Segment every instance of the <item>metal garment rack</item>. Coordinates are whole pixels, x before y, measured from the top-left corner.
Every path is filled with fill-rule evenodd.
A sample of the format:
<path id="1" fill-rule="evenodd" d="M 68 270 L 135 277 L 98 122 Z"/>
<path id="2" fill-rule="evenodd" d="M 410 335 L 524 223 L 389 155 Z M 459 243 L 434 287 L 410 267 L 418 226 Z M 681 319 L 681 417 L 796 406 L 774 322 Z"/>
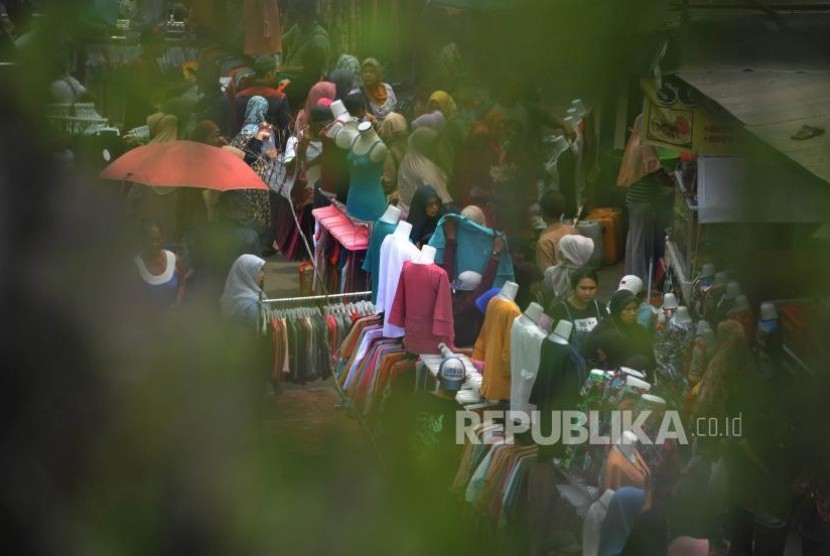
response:
<path id="1" fill-rule="evenodd" d="M 370 297 L 372 292 L 370 291 L 362 291 L 358 292 L 353 292 L 337 294 L 321 295 L 300 297 L 282 298 L 269 299 L 263 298 L 260 299 L 260 303 L 265 304 L 291 303 L 304 302 L 321 301 L 340 300 L 352 298 L 366 297 Z"/>

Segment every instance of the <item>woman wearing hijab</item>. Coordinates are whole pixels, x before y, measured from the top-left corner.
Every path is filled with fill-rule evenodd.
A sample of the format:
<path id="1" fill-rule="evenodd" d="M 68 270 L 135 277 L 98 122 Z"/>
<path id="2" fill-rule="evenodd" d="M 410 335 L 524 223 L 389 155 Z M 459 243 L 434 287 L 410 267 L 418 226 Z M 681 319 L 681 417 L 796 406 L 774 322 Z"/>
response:
<path id="1" fill-rule="evenodd" d="M 446 91 L 437 90 L 429 97 L 428 108 L 438 109 L 445 119 L 445 123 L 439 135 L 436 145 L 436 162 L 448 177 L 450 183 L 454 183 L 454 179 L 456 171 L 456 162 L 458 153 L 466 138 L 469 126 L 460 116 L 454 99 Z"/>
<path id="2" fill-rule="evenodd" d="M 400 165 L 407 152 L 408 125 L 405 117 L 395 112 L 388 114 L 379 128 L 378 134 L 388 148 L 389 154 L 385 159 L 382 180 L 384 189 L 388 195 L 397 190 L 398 184 L 398 173 Z"/>
<path id="3" fill-rule="evenodd" d="M 654 354 L 651 336 L 648 331 L 637 323 L 637 314 L 640 301 L 636 294 L 626 289 L 620 289 L 613 294 L 608 304 L 609 318 L 603 320 L 591 331 L 586 340 L 585 359 L 596 359 L 598 349 L 606 353 L 614 351 L 608 342 L 613 337 L 607 337 L 603 334 L 610 330 L 615 330 L 623 336 L 624 354 L 627 359 L 636 355 L 648 360 L 647 370 L 652 370 L 654 366 Z M 589 347 L 595 351 L 591 353 L 587 353 Z M 613 348 L 618 348 L 614 343 Z"/>
<path id="4" fill-rule="evenodd" d="M 264 260 L 256 256 L 248 254 L 242 254 L 232 265 L 227 278 L 223 294 L 220 298 L 221 312 L 224 317 L 234 322 L 240 323 L 255 329 L 259 315 L 259 307 L 258 303 L 264 283 Z"/>
<path id="5" fill-rule="evenodd" d="M 571 273 L 585 266 L 591 258 L 594 248 L 594 241 L 590 238 L 576 234 L 572 234 L 563 237 L 557 245 L 557 260 L 555 265 L 546 269 L 544 274 L 543 293 L 545 300 L 549 304 L 571 292 Z"/>
<path id="6" fill-rule="evenodd" d="M 303 110 L 300 111 L 297 117 L 297 129 L 301 131 L 305 129 L 309 122 L 311 111 L 321 100 L 325 99 L 334 100 L 336 96 L 336 84 L 326 81 L 321 81 L 313 85 L 308 94 Z"/>
<path id="7" fill-rule="evenodd" d="M 170 142 L 178 139 L 178 119 L 175 115 L 159 112 L 148 116 L 146 122 L 150 132 L 150 144 Z"/>
<path id="8" fill-rule="evenodd" d="M 382 81 L 383 75 L 383 69 L 379 61 L 374 58 L 366 58 L 361 65 L 361 70 L 362 90 L 368 102 L 370 112 L 377 120 L 382 121 L 389 113 L 394 111 L 397 105 L 397 99 L 393 89 L 389 84 Z"/>
<path id="9" fill-rule="evenodd" d="M 408 140 L 407 152 L 400 164 L 398 175 L 399 207 L 406 214 L 417 189 L 424 185 L 432 186 L 440 197 L 443 203 L 452 203 L 453 199 L 449 194 L 446 176 L 430 157 L 434 150 L 434 144 L 438 134 L 429 128 L 420 128 L 412 132 Z"/>
<path id="10" fill-rule="evenodd" d="M 242 150 L 245 154 L 245 161 L 267 184 L 267 174 L 271 169 L 278 152 L 274 149 L 269 149 L 264 152 L 264 142 L 268 140 L 272 131 L 271 126 L 265 120 L 268 108 L 268 102 L 264 97 L 256 95 L 250 98 L 246 110 L 244 123 L 239 133 L 231 142 L 230 146 Z M 273 243 L 273 238 L 267 234 L 271 223 L 271 211 L 268 190 L 243 189 L 236 192 L 246 200 L 248 220 L 260 236 L 263 244 L 266 248 Z"/>
<path id="11" fill-rule="evenodd" d="M 137 223 L 144 221 L 157 221 L 166 232 L 166 246 L 174 251 L 178 251 L 178 246 L 182 239 L 183 230 L 181 224 L 181 197 L 179 188 L 173 187 L 153 187 L 140 184 L 133 184 L 127 196 L 128 214 L 134 217 Z M 150 132 L 150 144 L 164 143 L 176 141 L 178 137 L 178 120 L 175 116 L 160 112 L 150 115 L 146 120 Z"/>
<path id="12" fill-rule="evenodd" d="M 334 69 L 329 75 L 327 80 L 335 84 L 336 91 L 335 100 L 344 100 L 352 91 L 356 89 L 356 79 L 355 75 L 351 70 L 345 69 Z"/>
<path id="13" fill-rule="evenodd" d="M 459 147 L 455 165 L 455 181 L 454 185 L 456 196 L 465 203 L 485 203 L 492 195 L 493 181 L 490 174 L 491 167 L 498 165 L 501 152 L 499 138 L 503 128 L 505 120 L 504 115 L 497 111 L 490 111 L 482 121 L 475 122 L 472 126 L 469 133 Z"/>
<path id="14" fill-rule="evenodd" d="M 439 195 L 434 188 L 428 185 L 425 185 L 418 188 L 413 197 L 409 213 L 407 220 L 412 224 L 412 230 L 410 236 L 411 241 L 419 248 L 428 243 L 434 232 L 441 217 L 445 212 L 443 204 Z"/>
<path id="15" fill-rule="evenodd" d="M 351 73 L 353 77 L 353 83 L 352 88 L 356 88 L 359 87 L 361 80 L 361 65 L 358 58 L 350 54 L 344 53 L 339 57 L 335 66 L 335 70 L 345 70 Z"/>

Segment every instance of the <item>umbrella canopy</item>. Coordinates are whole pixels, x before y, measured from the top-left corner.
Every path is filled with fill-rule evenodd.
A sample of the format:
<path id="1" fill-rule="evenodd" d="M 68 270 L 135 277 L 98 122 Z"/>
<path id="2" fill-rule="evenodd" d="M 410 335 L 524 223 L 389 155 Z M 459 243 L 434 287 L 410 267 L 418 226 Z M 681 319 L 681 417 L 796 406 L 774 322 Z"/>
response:
<path id="1" fill-rule="evenodd" d="M 224 191 L 240 189 L 267 189 L 267 185 L 245 162 L 232 153 L 217 147 L 190 141 L 173 141 L 142 146 L 123 154 L 99 174 L 102 178 L 143 184 L 155 187 L 192 187 Z"/>

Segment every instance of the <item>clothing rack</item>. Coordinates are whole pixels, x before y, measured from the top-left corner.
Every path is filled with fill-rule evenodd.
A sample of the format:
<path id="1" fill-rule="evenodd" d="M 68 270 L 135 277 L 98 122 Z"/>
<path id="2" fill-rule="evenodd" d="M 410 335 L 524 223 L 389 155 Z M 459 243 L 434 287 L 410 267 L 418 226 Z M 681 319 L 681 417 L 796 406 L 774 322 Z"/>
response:
<path id="1" fill-rule="evenodd" d="M 302 302 L 338 300 L 350 298 L 371 297 L 371 291 L 362 291 L 358 292 L 352 292 L 336 294 L 310 296 L 272 299 L 261 298 L 259 303 L 266 304 L 293 303 Z"/>

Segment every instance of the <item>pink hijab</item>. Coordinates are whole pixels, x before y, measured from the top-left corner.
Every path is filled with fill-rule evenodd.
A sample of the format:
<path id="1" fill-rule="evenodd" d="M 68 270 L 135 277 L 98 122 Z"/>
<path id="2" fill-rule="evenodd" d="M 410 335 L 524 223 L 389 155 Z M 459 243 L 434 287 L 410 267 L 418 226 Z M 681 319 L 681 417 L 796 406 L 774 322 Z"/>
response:
<path id="1" fill-rule="evenodd" d="M 311 88 L 307 96 L 304 109 L 300 111 L 297 117 L 297 127 L 300 128 L 307 126 L 311 109 L 318 105 L 322 99 L 328 99 L 334 101 L 336 94 L 336 88 L 335 84 L 327 81 L 320 81 Z"/>
<path id="2" fill-rule="evenodd" d="M 701 539 L 689 537 L 677 537 L 668 548 L 668 556 L 708 556 L 709 552 L 709 543 L 708 539 Z"/>
<path id="3" fill-rule="evenodd" d="M 617 179 L 617 185 L 621 187 L 627 187 L 637 182 L 645 176 L 659 169 L 660 163 L 655 146 L 641 144 L 640 130 L 643 124 L 643 115 L 639 114 L 635 120 L 630 137 L 626 146 Z"/>

